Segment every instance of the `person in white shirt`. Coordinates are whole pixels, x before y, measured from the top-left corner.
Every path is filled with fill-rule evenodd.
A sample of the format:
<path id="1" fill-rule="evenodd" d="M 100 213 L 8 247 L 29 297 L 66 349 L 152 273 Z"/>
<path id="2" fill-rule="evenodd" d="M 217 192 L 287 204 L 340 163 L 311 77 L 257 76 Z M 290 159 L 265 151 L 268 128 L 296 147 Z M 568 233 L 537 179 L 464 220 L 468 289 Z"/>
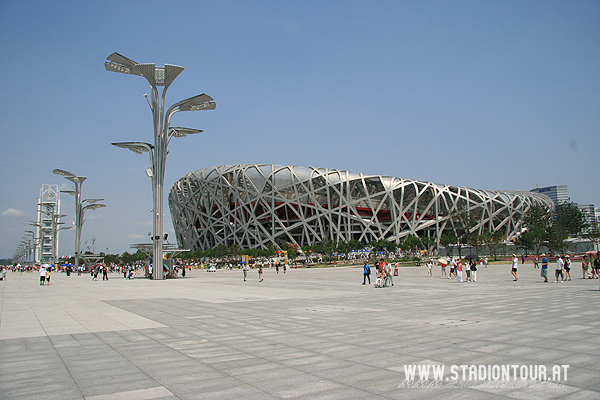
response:
<path id="1" fill-rule="evenodd" d="M 471 260 L 467 260 L 466 258 L 464 267 L 465 265 L 466 280 L 467 282 L 471 282 Z"/>
<path id="2" fill-rule="evenodd" d="M 249 265 L 246 263 L 244 263 L 242 267 L 244 279 L 245 282 L 247 279 L 247 274 L 249 270 Z"/>
<path id="3" fill-rule="evenodd" d="M 46 264 L 42 264 L 39 269 L 40 279 L 40 285 L 44 285 L 46 278 Z"/>
<path id="4" fill-rule="evenodd" d="M 391 265 L 387 262 L 386 261 L 384 266 L 385 272 L 387 277 L 388 275 L 390 279 L 391 286 L 394 286 L 393 280 L 393 276 L 391 268 Z"/>
<path id="5" fill-rule="evenodd" d="M 517 281 L 518 279 L 517 269 L 518 265 L 518 259 L 515 254 L 512 254 L 513 258 L 512 264 L 512 268 L 511 272 L 514 277 L 514 280 L 512 281 Z"/>
<path id="6" fill-rule="evenodd" d="M 562 282 L 563 280 L 563 273 L 564 263 L 563 256 L 558 255 L 557 262 L 556 270 L 555 273 L 556 283 L 560 282 L 559 281 L 559 275 L 561 279 L 560 281 Z"/>

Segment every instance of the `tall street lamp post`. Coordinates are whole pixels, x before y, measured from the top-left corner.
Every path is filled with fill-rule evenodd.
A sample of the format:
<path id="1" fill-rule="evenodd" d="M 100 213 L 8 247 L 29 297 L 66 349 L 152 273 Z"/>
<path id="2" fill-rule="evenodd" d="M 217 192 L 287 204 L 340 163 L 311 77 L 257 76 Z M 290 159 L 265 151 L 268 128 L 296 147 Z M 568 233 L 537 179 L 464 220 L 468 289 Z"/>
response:
<path id="1" fill-rule="evenodd" d="M 29 221 L 30 223 L 29 225 L 36 227 L 38 232 L 40 233 L 40 236 L 36 238 L 34 236 L 33 249 L 33 263 L 37 265 L 40 260 L 42 254 L 38 254 L 37 245 L 39 245 L 40 251 L 39 253 L 41 253 L 41 249 L 42 245 L 41 241 L 42 239 L 42 225 L 36 221 Z"/>
<path id="2" fill-rule="evenodd" d="M 83 217 L 86 210 L 100 208 L 106 206 L 102 204 L 97 203 L 104 199 L 91 199 L 81 200 L 81 189 L 82 183 L 88 178 L 83 176 L 79 176 L 67 171 L 54 168 L 53 173 L 62 176 L 75 184 L 74 191 L 61 191 L 61 192 L 70 194 L 75 196 L 75 214 L 76 218 L 75 225 L 76 230 L 75 239 L 75 269 L 78 269 L 80 256 L 81 254 L 80 247 L 82 227 L 85 221 Z"/>
<path id="3" fill-rule="evenodd" d="M 30 251 L 32 256 L 29 261 L 36 263 L 35 257 L 36 249 L 36 241 L 35 232 L 31 231 L 32 230 L 28 230 L 24 232 L 26 233 L 24 234 L 31 238 L 30 239 L 31 243 L 31 247 Z"/>
<path id="4" fill-rule="evenodd" d="M 26 264 L 29 260 L 29 255 L 31 247 L 31 244 L 29 240 L 28 241 L 26 236 L 21 239 L 25 239 L 20 241 L 20 248 L 22 251 L 24 261 Z"/>
<path id="5" fill-rule="evenodd" d="M 202 94 L 183 100 L 169 107 L 165 115 L 164 110 L 166 91 L 175 78 L 183 71 L 185 67 L 167 64 L 163 67 L 158 67 L 152 63 L 138 63 L 117 53 L 114 53 L 107 57 L 105 64 L 106 70 L 120 73 L 143 76 L 152 87 L 150 106 L 152 112 L 154 133 L 154 145 L 142 142 L 131 142 L 111 143 L 115 146 L 128 149 L 139 154 L 147 151 L 150 156 L 150 167 L 145 171 L 152 180 L 153 204 L 153 259 L 154 271 L 152 275 L 152 279 L 163 279 L 162 267 L 163 263 L 163 204 L 164 178 L 168 144 L 173 137 L 183 137 L 188 135 L 203 132 L 196 129 L 176 127 L 170 127 L 170 119 L 178 111 L 215 110 L 216 104 L 210 96 Z M 163 87 L 162 94 L 159 99 L 158 85 Z"/>

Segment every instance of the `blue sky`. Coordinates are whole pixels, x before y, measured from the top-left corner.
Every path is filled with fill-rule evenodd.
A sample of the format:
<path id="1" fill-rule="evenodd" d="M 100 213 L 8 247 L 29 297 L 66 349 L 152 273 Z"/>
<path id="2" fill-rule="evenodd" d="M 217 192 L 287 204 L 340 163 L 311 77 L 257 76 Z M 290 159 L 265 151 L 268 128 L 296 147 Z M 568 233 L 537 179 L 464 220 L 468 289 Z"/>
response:
<path id="1" fill-rule="evenodd" d="M 41 184 L 57 184 L 68 191 L 69 182 L 51 172 L 55 167 L 88 177 L 82 188 L 83 198 L 105 198 L 106 208 L 87 212 L 81 242 L 111 254 L 129 251 L 131 243 L 144 243 L 151 228 L 151 184 L 144 172 L 149 163 L 147 155 L 138 155 L 109 145 L 119 141 L 152 141 L 152 116 L 143 95 L 151 89 L 144 78 L 104 71 L 106 56 L 116 51 L 138 62 L 181 65 L 186 68 L 167 91 L 167 105 L 200 93 L 207 93 L 218 103 L 215 111 L 177 113 L 171 125 L 202 129 L 205 133 L 171 141 L 165 176 L 165 198 L 173 182 L 191 171 L 216 165 L 246 163 L 270 163 L 333 168 L 491 190 L 528 190 L 537 186 L 567 184 L 572 201 L 600 206 L 598 141 L 600 125 L 600 1 L 190 1 L 0 1 L 0 6 L 0 76 L 0 126 L 3 148 L 0 158 L 0 258 L 11 257 L 34 215 Z M 61 233 L 60 255 L 74 253 L 74 229 Z M 73 196 L 63 195 L 61 209 L 68 226 L 74 219 Z M 164 230 L 174 236 L 167 205 Z"/>

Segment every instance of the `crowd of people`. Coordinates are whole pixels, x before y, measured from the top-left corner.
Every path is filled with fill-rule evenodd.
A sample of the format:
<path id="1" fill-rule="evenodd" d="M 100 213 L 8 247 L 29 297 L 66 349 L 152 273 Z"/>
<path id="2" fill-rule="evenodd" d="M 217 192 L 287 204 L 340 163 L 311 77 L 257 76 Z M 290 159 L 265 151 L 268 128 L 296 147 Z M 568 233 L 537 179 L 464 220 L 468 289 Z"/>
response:
<path id="1" fill-rule="evenodd" d="M 456 279 L 456 283 L 477 282 L 478 269 L 488 267 L 489 261 L 487 257 L 448 257 L 435 260 L 431 257 L 426 263 L 428 277 L 433 277 L 433 268 L 437 263 L 441 268 L 441 278 Z M 8 271 L 21 274 L 25 273 L 38 272 L 40 279 L 40 285 L 49 285 L 53 271 L 65 272 L 68 277 L 72 272 L 80 275 L 86 271 L 81 266 L 76 269 L 71 265 L 54 266 L 54 264 L 28 265 L 16 264 L 0 268 L 0 281 L 6 280 L 6 275 Z M 544 283 L 549 282 L 549 271 L 551 259 L 555 259 L 554 282 L 560 283 L 572 280 L 571 270 L 573 266 L 572 257 L 566 254 L 559 255 L 552 257 L 543 255 L 532 258 L 534 269 L 540 269 L 540 275 Z M 103 280 L 109 280 L 109 273 L 115 273 L 122 274 L 125 279 L 134 279 L 135 275 L 145 275 L 145 266 L 141 264 L 131 265 L 119 265 L 112 263 L 107 265 L 100 263 L 93 266 L 89 272 L 93 281 L 97 281 L 100 274 Z M 599 279 L 600 273 L 600 252 L 591 252 L 581 257 L 582 279 Z M 376 283 L 388 277 L 393 287 L 393 277 L 398 275 L 399 263 L 381 260 L 373 263 L 373 267 L 376 271 Z M 259 272 L 259 281 L 263 280 L 262 269 L 273 267 L 278 274 L 281 268 L 285 274 L 287 266 L 277 262 L 273 263 L 267 263 L 255 265 Z M 204 264 L 181 264 L 174 266 L 175 275 L 181 274 L 184 278 L 187 269 L 198 268 L 203 268 Z M 510 271 L 513 277 L 513 281 L 518 281 L 519 258 L 512 253 Z M 363 285 L 371 283 L 371 267 L 366 259 L 363 266 Z M 230 269 L 237 267 L 243 270 L 246 281 L 249 265 L 237 266 L 229 264 L 224 267 Z M 525 263 L 525 257 L 521 255 L 521 264 Z M 151 266 L 148 273 L 152 273 Z"/>
<path id="2" fill-rule="evenodd" d="M 556 258 L 555 279 L 555 283 L 559 283 L 572 280 L 571 270 L 572 268 L 572 262 L 569 255 L 557 255 Z M 600 252 L 596 252 L 596 257 L 585 255 L 582 258 L 582 279 L 598 279 L 600 270 Z M 541 277 L 543 278 L 545 283 L 549 282 L 548 277 L 548 266 L 550 262 L 547 256 L 543 256 L 542 260 Z"/>
<path id="3" fill-rule="evenodd" d="M 433 276 L 433 266 L 437 263 L 441 268 L 441 278 L 456 279 L 456 283 L 477 282 L 477 273 L 480 268 L 487 268 L 490 260 L 486 257 L 454 257 L 440 258 L 439 260 L 429 259 L 426 264 L 428 278 Z M 581 259 L 582 279 L 599 279 L 600 273 L 600 252 L 584 255 Z M 556 255 L 555 282 L 559 283 L 572 280 L 571 270 L 572 266 L 571 256 L 567 255 Z M 398 273 L 398 262 L 393 273 L 390 262 L 383 261 L 373 263 L 376 270 L 376 286 L 380 279 L 391 278 Z M 548 267 L 550 260 L 548 256 L 542 254 L 540 274 L 544 282 L 548 282 Z M 512 254 L 510 271 L 513 277 L 513 281 L 518 281 L 519 259 L 516 254 Z M 371 267 L 368 262 L 364 260 L 363 271 L 363 285 L 371 283 Z M 540 260 L 536 255 L 533 260 L 534 269 L 540 269 Z M 521 262 L 525 264 L 525 257 L 521 255 Z"/>
<path id="4" fill-rule="evenodd" d="M 442 278 L 450 279 L 454 277 L 458 283 L 469 282 L 477 282 L 478 260 L 474 258 L 459 258 L 447 257 L 449 258 L 437 260 L 441 268 L 441 274 Z M 488 263 L 487 257 L 479 259 L 479 265 L 487 267 Z M 428 276 L 432 276 L 431 270 L 433 266 L 433 260 L 431 260 L 427 263 L 428 271 Z M 450 268 L 447 273 L 446 268 Z"/>

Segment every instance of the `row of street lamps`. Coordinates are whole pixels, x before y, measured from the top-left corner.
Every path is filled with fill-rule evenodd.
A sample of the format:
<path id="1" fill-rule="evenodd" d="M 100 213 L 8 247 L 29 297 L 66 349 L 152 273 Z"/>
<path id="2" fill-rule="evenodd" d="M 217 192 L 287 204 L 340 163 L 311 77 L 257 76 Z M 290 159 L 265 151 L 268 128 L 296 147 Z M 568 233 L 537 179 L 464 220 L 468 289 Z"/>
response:
<path id="1" fill-rule="evenodd" d="M 73 227 L 59 227 L 65 223 L 60 222 L 61 218 L 66 217 L 66 215 L 56 213 L 55 206 L 45 210 L 40 202 L 38 213 L 45 214 L 50 220 L 49 227 L 40 220 L 36 221 L 30 221 L 30 225 L 35 226 L 40 234 L 38 238 L 32 230 L 25 231 L 25 235 L 13 257 L 15 261 L 20 261 L 37 263 L 42 261 L 37 258 L 38 253 L 37 251 L 38 247 L 42 250 L 42 242 L 48 237 L 52 237 L 52 263 L 57 264 L 58 260 L 58 246 L 57 237 L 60 230 L 70 229 Z M 79 267 L 81 253 L 80 249 L 81 243 L 81 233 L 84 222 L 84 215 L 87 210 L 92 210 L 106 206 L 97 202 L 104 200 L 102 199 L 89 199 L 81 200 L 81 185 L 87 178 L 83 176 L 78 176 L 70 172 L 56 168 L 53 173 L 64 177 L 75 184 L 74 190 L 64 191 L 60 193 L 66 193 L 75 196 L 75 213 L 76 217 L 75 226 L 76 230 L 75 241 L 75 268 Z"/>
<path id="2" fill-rule="evenodd" d="M 138 63 L 117 53 L 113 53 L 106 58 L 105 67 L 107 71 L 142 76 L 147 80 L 151 87 L 151 100 L 148 100 L 152 113 L 154 136 L 154 144 L 143 142 L 118 142 L 111 145 L 130 150 L 138 154 L 149 153 L 150 159 L 150 167 L 145 171 L 152 181 L 153 205 L 153 232 L 152 236 L 153 248 L 153 264 L 157 273 L 152 274 L 154 279 L 164 279 L 160 269 L 163 263 L 163 208 L 164 180 L 168 144 L 173 137 L 182 137 L 203 132 L 201 130 L 181 127 L 171 127 L 170 122 L 173 115 L 179 111 L 215 110 L 216 104 L 208 94 L 200 94 L 178 102 L 169 107 L 165 114 L 164 108 L 167 89 L 179 74 L 183 71 L 184 67 L 167 64 L 161 67 L 151 63 Z M 79 266 L 81 234 L 84 212 L 106 206 L 97 202 L 103 199 L 91 199 L 81 200 L 81 186 L 86 177 L 76 175 L 67 171 L 56 169 L 52 173 L 62 176 L 75 184 L 74 191 L 63 191 L 75 196 L 76 229 L 75 242 L 75 266 Z M 32 246 L 28 243 L 22 243 L 22 248 L 28 249 Z M 158 87 L 163 87 L 160 98 Z M 59 225 L 58 218 L 53 225 Z M 32 239 L 35 247 L 35 238 Z"/>

